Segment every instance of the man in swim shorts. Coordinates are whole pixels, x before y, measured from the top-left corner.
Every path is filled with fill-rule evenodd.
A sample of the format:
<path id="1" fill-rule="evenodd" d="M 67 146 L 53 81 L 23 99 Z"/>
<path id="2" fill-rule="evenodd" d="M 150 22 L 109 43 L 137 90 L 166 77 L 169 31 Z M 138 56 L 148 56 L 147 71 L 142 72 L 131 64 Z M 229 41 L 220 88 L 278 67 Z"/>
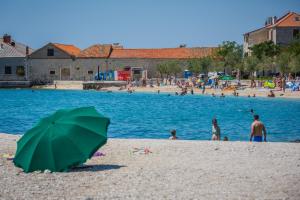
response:
<path id="1" fill-rule="evenodd" d="M 253 138 L 253 141 L 258 142 L 262 142 L 262 131 L 264 134 L 264 142 L 266 142 L 266 134 L 267 136 L 266 130 L 264 125 L 260 120 L 259 122 L 259 117 L 258 115 L 254 115 L 254 121 L 251 126 L 251 133 L 250 140 L 251 142 Z"/>

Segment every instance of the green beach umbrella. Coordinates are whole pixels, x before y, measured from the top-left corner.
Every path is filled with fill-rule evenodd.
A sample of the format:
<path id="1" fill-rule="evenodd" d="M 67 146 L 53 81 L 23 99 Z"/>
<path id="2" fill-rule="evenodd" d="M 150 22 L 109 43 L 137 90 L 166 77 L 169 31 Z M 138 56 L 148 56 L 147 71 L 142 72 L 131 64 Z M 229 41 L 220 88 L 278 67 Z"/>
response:
<path id="1" fill-rule="evenodd" d="M 69 109 L 65 109 L 59 110 L 52 115 L 43 119 L 34 127 L 26 132 L 17 143 L 17 149 L 14 160 L 14 164 L 18 167 L 23 168 L 24 172 L 30 172 L 38 170 L 63 171 L 67 171 L 74 166 L 84 163 L 88 159 L 107 141 L 107 131 L 110 121 L 109 119 L 98 113 L 94 107 L 81 107 L 83 108 Z"/>
<path id="2" fill-rule="evenodd" d="M 234 78 L 230 76 L 223 76 L 219 79 L 222 80 L 234 80 Z"/>

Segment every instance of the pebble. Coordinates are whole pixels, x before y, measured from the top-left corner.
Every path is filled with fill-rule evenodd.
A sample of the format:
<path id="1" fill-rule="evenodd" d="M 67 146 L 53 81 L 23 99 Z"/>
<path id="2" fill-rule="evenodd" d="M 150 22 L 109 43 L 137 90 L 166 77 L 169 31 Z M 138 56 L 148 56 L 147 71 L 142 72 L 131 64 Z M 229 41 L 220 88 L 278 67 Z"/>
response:
<path id="1" fill-rule="evenodd" d="M 47 174 L 51 173 L 51 171 L 47 169 L 43 171 L 45 172 L 43 173 Z"/>

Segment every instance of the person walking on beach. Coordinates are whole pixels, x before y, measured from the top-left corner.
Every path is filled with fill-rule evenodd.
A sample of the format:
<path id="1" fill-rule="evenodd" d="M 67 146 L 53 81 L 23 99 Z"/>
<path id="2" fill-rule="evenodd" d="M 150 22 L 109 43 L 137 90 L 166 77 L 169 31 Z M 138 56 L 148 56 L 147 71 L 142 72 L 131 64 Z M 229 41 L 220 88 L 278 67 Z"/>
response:
<path id="1" fill-rule="evenodd" d="M 220 140 L 221 136 L 220 135 L 220 128 L 217 123 L 217 119 L 215 118 L 213 118 L 212 121 L 212 140 Z"/>
<path id="2" fill-rule="evenodd" d="M 281 80 L 282 84 L 281 82 L 282 87 L 282 91 L 285 92 L 286 86 L 286 80 L 284 75 Z"/>
<path id="3" fill-rule="evenodd" d="M 206 90 L 205 85 L 205 80 L 202 84 L 202 94 L 206 93 L 205 92 L 205 88 Z"/>
<path id="4" fill-rule="evenodd" d="M 260 121 L 259 120 L 259 115 L 254 115 L 254 121 L 251 126 L 251 132 L 250 141 L 251 143 L 253 138 L 255 142 L 262 142 L 262 131 L 264 135 L 264 142 L 266 142 L 266 134 L 267 136 L 266 130 L 264 124 Z"/>

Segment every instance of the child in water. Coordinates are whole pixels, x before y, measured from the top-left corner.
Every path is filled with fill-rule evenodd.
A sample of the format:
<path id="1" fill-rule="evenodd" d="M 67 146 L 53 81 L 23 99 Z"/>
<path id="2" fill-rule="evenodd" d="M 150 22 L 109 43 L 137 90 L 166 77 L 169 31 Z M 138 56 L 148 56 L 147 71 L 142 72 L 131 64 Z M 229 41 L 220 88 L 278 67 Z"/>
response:
<path id="1" fill-rule="evenodd" d="M 177 140 L 178 138 L 176 135 L 176 130 L 174 129 L 170 131 L 171 135 L 169 138 L 171 140 Z"/>

